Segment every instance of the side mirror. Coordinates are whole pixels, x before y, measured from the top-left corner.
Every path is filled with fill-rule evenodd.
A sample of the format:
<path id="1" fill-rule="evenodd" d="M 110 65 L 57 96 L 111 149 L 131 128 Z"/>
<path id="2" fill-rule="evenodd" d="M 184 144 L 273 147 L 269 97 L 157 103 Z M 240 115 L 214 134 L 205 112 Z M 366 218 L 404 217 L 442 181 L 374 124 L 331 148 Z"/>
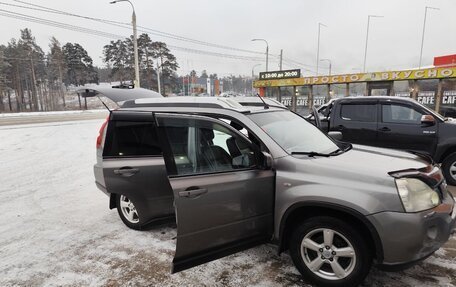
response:
<path id="1" fill-rule="evenodd" d="M 329 136 L 335 140 L 338 141 L 342 141 L 342 139 L 343 137 L 341 132 L 339 131 L 330 131 L 329 133 L 328 131 L 328 136 Z"/>
<path id="2" fill-rule="evenodd" d="M 271 169 L 273 164 L 273 160 L 272 156 L 268 153 L 266 152 L 262 152 L 263 156 L 263 168 L 266 169 Z"/>
<path id="3" fill-rule="evenodd" d="M 427 127 L 432 126 L 436 124 L 435 118 L 431 115 L 423 115 L 421 118 L 421 124 L 423 127 Z"/>
<path id="4" fill-rule="evenodd" d="M 236 167 L 240 167 L 245 168 L 251 167 L 255 160 L 253 153 L 247 153 L 234 157 L 232 160 L 232 165 Z"/>

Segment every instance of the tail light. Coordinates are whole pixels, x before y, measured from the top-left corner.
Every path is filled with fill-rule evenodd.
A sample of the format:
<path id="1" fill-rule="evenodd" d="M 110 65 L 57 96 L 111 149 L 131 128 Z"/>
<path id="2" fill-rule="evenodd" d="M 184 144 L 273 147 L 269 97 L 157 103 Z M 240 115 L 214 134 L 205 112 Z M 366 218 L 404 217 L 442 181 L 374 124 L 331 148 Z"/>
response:
<path id="1" fill-rule="evenodd" d="M 96 147 L 97 149 L 101 149 L 103 145 L 104 141 L 104 139 L 106 132 L 106 127 L 109 121 L 109 116 L 108 116 L 105 121 L 100 128 L 98 137 L 97 138 L 96 143 Z"/>

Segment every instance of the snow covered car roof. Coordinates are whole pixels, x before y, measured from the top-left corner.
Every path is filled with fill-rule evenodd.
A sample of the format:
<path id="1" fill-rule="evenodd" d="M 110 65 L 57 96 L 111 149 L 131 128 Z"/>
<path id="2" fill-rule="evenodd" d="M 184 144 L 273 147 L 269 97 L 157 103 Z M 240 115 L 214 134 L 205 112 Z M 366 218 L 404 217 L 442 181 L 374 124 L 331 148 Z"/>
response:
<path id="1" fill-rule="evenodd" d="M 117 103 L 124 102 L 130 100 L 142 99 L 147 98 L 164 98 L 161 94 L 147 89 L 139 88 L 135 88 L 131 89 L 127 88 L 98 87 L 97 87 L 90 86 L 92 87 L 83 87 L 75 91 L 83 97 L 93 97 L 99 95 L 105 96 L 106 97 Z"/>

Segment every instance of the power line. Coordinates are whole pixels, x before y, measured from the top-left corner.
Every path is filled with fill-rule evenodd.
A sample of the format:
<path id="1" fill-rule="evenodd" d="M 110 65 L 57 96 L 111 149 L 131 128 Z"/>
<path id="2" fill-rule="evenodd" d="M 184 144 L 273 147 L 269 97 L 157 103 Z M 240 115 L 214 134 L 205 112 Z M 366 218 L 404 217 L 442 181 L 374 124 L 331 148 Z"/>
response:
<path id="1" fill-rule="evenodd" d="M 33 16 L 28 15 L 14 12 L 2 9 L 0 9 L 0 16 L 2 16 L 17 19 L 36 23 L 74 31 L 92 35 L 97 36 L 113 39 L 125 39 L 125 36 L 101 31 L 83 27 L 64 23 Z M 195 54 L 205 55 L 226 58 L 242 60 L 253 61 L 260 61 L 263 59 L 259 57 L 246 56 L 229 54 L 228 54 L 202 50 L 183 47 L 171 45 L 166 45 L 172 49 L 173 49 Z"/>
<path id="2" fill-rule="evenodd" d="M 161 31 L 138 25 L 140 31 L 148 33 L 154 35 L 191 43 L 195 44 L 208 46 L 216 48 L 224 49 L 241 52 L 248 53 L 263 55 L 265 52 L 260 52 L 232 47 L 208 42 L 194 39 L 166 32 Z M 131 29 L 131 24 L 103 19 L 85 16 L 71 13 L 64 11 L 51 8 L 18 0 L 13 1 L 31 6 L 38 8 L 27 7 L 20 5 L 9 4 L 4 2 L 0 2 L 1 4 L 27 9 L 58 14 L 86 19 L 103 23 L 116 26 L 118 27 Z"/>
<path id="3" fill-rule="evenodd" d="M 41 24 L 53 26 L 59 28 L 72 30 L 78 32 L 109 38 L 120 39 L 126 38 L 127 37 L 115 34 L 68 24 L 51 20 L 27 15 L 6 10 L 0 9 L 0 10 L 15 15 L 0 14 L 0 15 L 21 20 L 29 21 Z M 18 0 L 13 1 L 29 5 L 34 7 L 30 7 L 2 2 L 0 4 L 37 11 L 45 12 L 81 18 L 116 26 L 118 27 L 131 29 L 131 24 L 104 19 L 89 17 L 71 13 L 47 7 Z M 172 34 L 141 26 L 138 27 L 141 27 L 140 31 L 149 34 L 153 34 L 177 40 L 214 47 L 250 53 L 263 54 L 262 52 L 258 52 L 230 47 L 197 40 Z M 261 61 L 262 58 L 248 56 L 234 55 L 201 50 L 171 45 L 166 45 L 173 49 L 195 54 L 206 55 L 225 58 L 252 61 Z M 285 57 L 284 62 L 287 61 L 296 65 L 313 67 Z M 280 56 L 271 54 L 272 57 L 278 57 Z"/>
<path id="4" fill-rule="evenodd" d="M 86 19 L 103 23 L 111 25 L 122 28 L 131 29 L 131 24 L 122 22 L 92 17 L 71 13 L 64 11 L 51 8 L 44 6 L 26 2 L 19 0 L 13 0 L 13 1 L 31 6 L 30 7 L 2 2 L 0 4 L 26 9 L 63 15 Z M 242 49 L 227 46 L 198 40 L 173 34 L 142 26 L 137 26 L 140 28 L 139 31 L 154 35 L 191 43 L 213 47 L 218 48 L 225 49 L 242 52 L 258 54 L 265 54 L 262 52 L 260 52 Z M 284 58 L 284 62 L 286 59 L 287 61 L 304 67 L 305 66 L 312 68 L 316 68 L 313 66 L 301 63 L 298 61 L 288 58 Z M 175 50 L 187 51 L 188 48 L 173 46 Z M 279 55 L 270 54 L 270 56 L 279 58 Z M 227 58 L 235 58 L 231 56 Z M 167 46 L 172 47 L 172 44 Z M 189 49 L 194 51 L 196 49 Z M 253 60 L 252 58 L 247 60 Z"/>

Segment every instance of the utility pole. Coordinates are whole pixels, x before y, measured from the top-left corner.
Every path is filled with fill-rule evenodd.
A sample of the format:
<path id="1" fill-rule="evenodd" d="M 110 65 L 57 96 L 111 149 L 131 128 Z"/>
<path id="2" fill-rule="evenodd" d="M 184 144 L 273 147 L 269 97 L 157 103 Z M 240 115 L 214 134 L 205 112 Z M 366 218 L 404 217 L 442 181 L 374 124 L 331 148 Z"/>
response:
<path id="1" fill-rule="evenodd" d="M 281 49 L 280 52 L 280 59 L 279 66 L 279 70 L 282 70 L 282 66 L 283 54 L 283 49 Z"/>
<path id="2" fill-rule="evenodd" d="M 135 87 L 140 88 L 139 66 L 138 51 L 137 35 L 136 16 L 134 8 L 133 7 L 132 22 L 133 28 L 133 32 L 134 42 L 133 40 L 134 46 L 134 52 L 135 70 Z"/>
<path id="3" fill-rule="evenodd" d="M 437 10 L 441 10 L 438 8 L 426 6 L 425 8 L 425 12 L 423 26 L 422 37 L 420 53 L 419 64 L 419 68 L 421 68 L 422 60 L 422 55 L 424 42 L 425 30 L 426 25 L 427 11 L 428 9 Z"/>
<path id="4" fill-rule="evenodd" d="M 318 77 L 319 67 L 319 58 L 320 42 L 320 34 L 321 26 L 327 27 L 326 25 L 322 23 L 318 23 L 318 33 L 317 50 L 317 59 L 316 70 L 316 74 Z"/>
<path id="5" fill-rule="evenodd" d="M 161 94 L 161 86 L 160 75 L 159 66 L 157 62 L 157 77 L 158 89 L 158 93 Z"/>

